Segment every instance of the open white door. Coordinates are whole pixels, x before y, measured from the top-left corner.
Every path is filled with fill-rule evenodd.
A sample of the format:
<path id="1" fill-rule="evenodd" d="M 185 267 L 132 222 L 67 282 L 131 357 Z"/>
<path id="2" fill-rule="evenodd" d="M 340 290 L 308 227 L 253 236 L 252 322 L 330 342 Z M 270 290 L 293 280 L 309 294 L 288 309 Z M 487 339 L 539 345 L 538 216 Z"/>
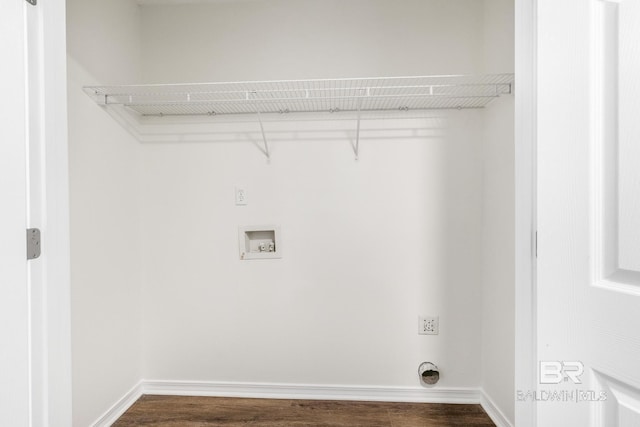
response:
<path id="1" fill-rule="evenodd" d="M 538 0 L 538 87 L 537 92 L 538 202 L 537 338 L 539 366 L 539 383 L 536 395 L 518 395 L 537 401 L 537 426 L 576 426 L 631 427 L 640 426 L 640 0 Z"/>
<path id="2" fill-rule="evenodd" d="M 0 5 L 0 55 L 2 62 L 0 69 L 0 91 L 7 99 L 0 104 L 1 125 L 0 130 L 0 426 L 28 426 L 30 421 L 30 381 L 29 318 L 26 247 L 27 199 L 27 142 L 26 127 L 25 28 L 23 3 L 16 1 L 3 1 Z"/>

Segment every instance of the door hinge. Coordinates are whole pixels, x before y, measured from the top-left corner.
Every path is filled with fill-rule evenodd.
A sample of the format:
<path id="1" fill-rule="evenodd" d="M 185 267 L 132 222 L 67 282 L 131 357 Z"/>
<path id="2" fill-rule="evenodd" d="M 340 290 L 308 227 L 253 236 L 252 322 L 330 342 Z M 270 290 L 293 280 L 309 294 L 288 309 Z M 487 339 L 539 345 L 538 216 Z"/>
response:
<path id="1" fill-rule="evenodd" d="M 538 256 L 538 233 L 536 230 L 534 238 L 534 249 L 535 257 L 537 260 Z"/>
<path id="2" fill-rule="evenodd" d="M 32 5 L 36 6 L 37 4 L 37 0 L 25 0 Z"/>
<path id="3" fill-rule="evenodd" d="M 36 228 L 26 229 L 27 245 L 27 260 L 36 259 L 41 255 L 41 233 L 39 229 Z"/>

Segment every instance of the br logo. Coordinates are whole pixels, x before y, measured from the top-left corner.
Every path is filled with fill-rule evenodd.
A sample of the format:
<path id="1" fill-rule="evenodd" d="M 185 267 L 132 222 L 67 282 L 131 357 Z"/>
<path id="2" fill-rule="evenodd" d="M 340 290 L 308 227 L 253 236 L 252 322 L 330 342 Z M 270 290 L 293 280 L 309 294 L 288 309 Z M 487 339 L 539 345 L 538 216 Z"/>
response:
<path id="1" fill-rule="evenodd" d="M 582 362 L 576 361 L 541 361 L 540 363 L 539 380 L 541 384 L 559 384 L 570 380 L 575 384 L 581 384 L 580 376 L 584 373 L 584 366 Z"/>

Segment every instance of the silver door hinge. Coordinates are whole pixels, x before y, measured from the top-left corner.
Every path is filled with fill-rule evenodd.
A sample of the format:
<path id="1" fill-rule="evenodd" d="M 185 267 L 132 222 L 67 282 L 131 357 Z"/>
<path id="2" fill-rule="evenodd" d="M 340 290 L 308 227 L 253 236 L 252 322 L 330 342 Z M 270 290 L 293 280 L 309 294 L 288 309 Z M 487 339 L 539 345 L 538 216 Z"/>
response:
<path id="1" fill-rule="evenodd" d="M 538 256 L 538 233 L 536 230 L 535 235 L 535 239 L 534 243 L 535 249 L 535 257 L 537 260 Z"/>
<path id="2" fill-rule="evenodd" d="M 35 5 L 33 6 L 37 5 L 37 0 L 25 0 L 32 5 Z"/>
<path id="3" fill-rule="evenodd" d="M 39 229 L 36 228 L 26 229 L 27 245 L 27 260 L 36 259 L 41 255 L 41 234 Z"/>

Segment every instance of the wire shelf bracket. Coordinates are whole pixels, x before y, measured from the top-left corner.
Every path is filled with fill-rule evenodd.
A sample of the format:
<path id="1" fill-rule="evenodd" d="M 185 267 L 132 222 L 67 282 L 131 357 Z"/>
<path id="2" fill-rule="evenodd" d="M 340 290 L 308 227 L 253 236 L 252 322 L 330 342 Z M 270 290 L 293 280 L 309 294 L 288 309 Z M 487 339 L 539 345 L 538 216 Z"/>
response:
<path id="1" fill-rule="evenodd" d="M 355 157 L 355 161 L 359 159 L 359 149 L 360 133 L 361 115 L 361 111 L 362 99 L 361 97 L 358 101 L 357 105 L 356 128 L 356 136 L 354 148 Z"/>
<path id="2" fill-rule="evenodd" d="M 249 100 L 251 99 L 254 100 L 254 104 L 255 112 L 257 117 L 261 132 L 263 140 L 264 148 L 260 149 L 266 157 L 268 162 L 270 159 L 270 155 L 268 141 L 266 135 L 259 105 L 257 101 L 255 101 L 257 94 L 254 90 L 253 92 L 246 92 L 246 99 Z"/>
<path id="3" fill-rule="evenodd" d="M 270 156 L 269 147 L 264 128 L 264 126 L 261 115 L 261 114 L 258 108 L 256 112 L 261 131 L 263 139 L 264 149 L 262 150 L 265 155 L 268 161 L 269 159 L 270 161 Z"/>

